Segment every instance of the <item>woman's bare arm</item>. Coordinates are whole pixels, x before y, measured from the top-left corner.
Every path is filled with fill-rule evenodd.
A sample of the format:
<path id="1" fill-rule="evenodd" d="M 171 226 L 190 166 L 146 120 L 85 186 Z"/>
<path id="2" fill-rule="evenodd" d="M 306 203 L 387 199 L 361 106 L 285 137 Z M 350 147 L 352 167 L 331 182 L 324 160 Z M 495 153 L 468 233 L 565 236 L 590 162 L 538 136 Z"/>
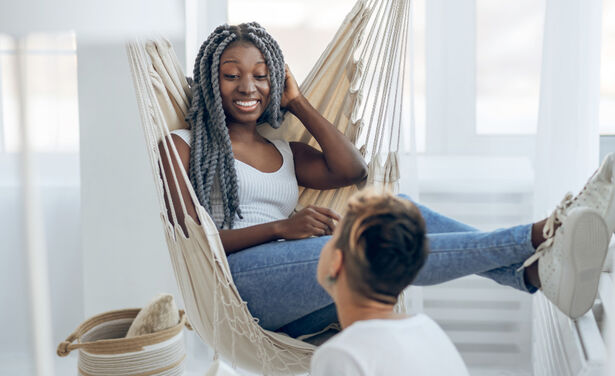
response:
<path id="1" fill-rule="evenodd" d="M 282 104 L 294 115 L 299 119 L 320 145 L 322 152 L 306 144 L 298 142 L 290 142 L 295 164 L 295 171 L 298 182 L 301 186 L 318 189 L 330 189 L 355 184 L 366 178 L 367 174 L 367 166 L 363 158 L 354 145 L 311 105 L 307 99 L 300 93 L 295 79 L 287 68 L 287 76 Z"/>
<path id="2" fill-rule="evenodd" d="M 299 239 L 313 236 L 330 235 L 334 229 L 334 220 L 340 219 L 337 214 L 328 209 L 309 206 L 290 218 L 239 229 L 219 230 L 220 237 L 226 253 L 230 254 L 246 248 L 279 239 Z M 187 233 L 184 216 L 179 199 L 179 193 L 184 199 L 187 213 L 199 224 L 195 206 L 190 198 L 188 187 L 181 176 L 178 162 L 172 152 L 168 137 L 166 141 L 172 163 L 168 160 L 162 140 L 159 145 L 163 168 L 169 184 L 169 191 L 177 219 L 185 234 Z M 177 149 L 183 168 L 188 172 L 190 156 L 190 146 L 180 137 L 174 134 L 170 136 Z M 173 223 L 173 218 L 165 190 L 165 202 L 169 218 Z M 175 185 L 172 177 L 173 170 L 178 178 L 178 185 Z"/>
<path id="3" fill-rule="evenodd" d="M 226 252 L 228 254 L 256 245 L 280 239 L 292 240 L 295 239 L 301 239 L 313 236 L 331 235 L 335 228 L 335 222 L 341 219 L 338 214 L 329 209 L 313 206 L 308 206 L 290 218 L 234 230 L 220 230 L 220 236 Z"/>

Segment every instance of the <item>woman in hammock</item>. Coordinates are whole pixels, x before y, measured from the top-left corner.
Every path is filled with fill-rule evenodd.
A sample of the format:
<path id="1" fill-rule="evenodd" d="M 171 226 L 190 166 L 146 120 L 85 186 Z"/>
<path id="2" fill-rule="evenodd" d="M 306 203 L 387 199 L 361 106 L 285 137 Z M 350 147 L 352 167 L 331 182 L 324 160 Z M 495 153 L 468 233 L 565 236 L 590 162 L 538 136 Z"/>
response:
<path id="1" fill-rule="evenodd" d="M 340 216 L 326 208 L 310 206 L 291 216 L 298 199 L 298 185 L 318 189 L 331 189 L 357 183 L 366 178 L 366 164 L 358 151 L 347 138 L 315 110 L 301 93 L 295 80 L 286 66 L 279 45 L 259 24 L 251 23 L 237 26 L 224 25 L 217 28 L 202 45 L 196 59 L 193 77 L 193 98 L 187 119 L 192 129 L 174 131 L 171 137 L 181 160 L 167 160 L 163 152 L 163 167 L 168 174 L 181 163 L 187 171 L 198 198 L 218 227 L 236 287 L 253 315 L 265 329 L 284 331 L 292 336 L 315 332 L 338 320 L 332 300 L 316 281 L 316 269 L 321 249 L 330 237 Z M 579 196 L 559 206 L 550 218 L 534 223 L 488 232 L 481 232 L 417 204 L 426 222 L 431 253 L 424 267 L 414 282 L 415 285 L 433 285 L 471 274 L 477 274 L 531 294 L 539 288 L 567 315 L 574 318 L 584 314 L 592 305 L 610 234 L 615 228 L 612 175 L 614 157 L 610 157 Z M 281 109 L 285 109 L 298 118 L 319 143 L 322 152 L 303 143 L 264 139 L 257 131 L 257 124 L 265 121 L 277 128 L 282 120 Z M 189 198 L 187 185 L 180 178 L 179 191 L 171 183 L 170 194 L 175 207 L 179 207 L 179 194 Z M 187 212 L 198 221 L 194 204 L 187 200 Z M 179 209 L 176 213 L 180 226 L 184 227 L 183 213 Z M 600 205 L 600 215 L 586 207 Z M 608 227 L 600 216 L 607 218 Z M 561 283 L 565 274 L 567 283 Z"/>

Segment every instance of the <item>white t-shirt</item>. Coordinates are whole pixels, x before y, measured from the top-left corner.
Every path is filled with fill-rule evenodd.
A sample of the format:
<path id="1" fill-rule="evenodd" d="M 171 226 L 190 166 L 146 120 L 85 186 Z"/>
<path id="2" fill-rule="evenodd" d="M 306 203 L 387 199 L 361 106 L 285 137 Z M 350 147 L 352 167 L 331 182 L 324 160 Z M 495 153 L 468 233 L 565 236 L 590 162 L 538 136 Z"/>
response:
<path id="1" fill-rule="evenodd" d="M 418 376 L 468 376 L 469 374 L 463 360 L 451 341 L 444 332 L 434 321 L 424 314 L 419 314 L 406 319 L 392 320 L 382 320 L 378 319 L 355 322 L 318 348 L 311 361 L 311 376 L 365 376 L 372 375 L 395 376 L 399 375 Z"/>

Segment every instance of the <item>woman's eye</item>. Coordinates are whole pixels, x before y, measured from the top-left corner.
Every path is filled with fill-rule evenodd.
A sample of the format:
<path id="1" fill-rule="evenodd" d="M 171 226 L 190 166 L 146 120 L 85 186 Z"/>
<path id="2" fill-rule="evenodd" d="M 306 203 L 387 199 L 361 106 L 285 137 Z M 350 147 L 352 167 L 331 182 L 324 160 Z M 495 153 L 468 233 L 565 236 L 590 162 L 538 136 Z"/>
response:
<path id="1" fill-rule="evenodd" d="M 238 75 L 228 74 L 224 74 L 224 77 L 227 79 L 235 79 L 239 77 Z"/>
<path id="2" fill-rule="evenodd" d="M 259 80 L 267 79 L 268 77 L 268 75 L 255 75 L 254 77 Z"/>

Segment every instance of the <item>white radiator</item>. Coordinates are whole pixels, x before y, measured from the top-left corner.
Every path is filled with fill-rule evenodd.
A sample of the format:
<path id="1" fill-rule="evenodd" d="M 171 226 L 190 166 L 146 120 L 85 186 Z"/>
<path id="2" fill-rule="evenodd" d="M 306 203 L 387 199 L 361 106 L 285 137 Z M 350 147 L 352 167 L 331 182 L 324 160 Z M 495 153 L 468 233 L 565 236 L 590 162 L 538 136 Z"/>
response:
<path id="1" fill-rule="evenodd" d="M 473 375 L 482 370 L 481 374 L 498 375 L 522 375 L 530 373 L 531 308 L 532 300 L 530 295 L 510 288 L 501 286 L 490 280 L 476 276 L 471 276 L 443 284 L 424 288 L 424 312 L 431 317 L 442 327 L 458 349 Z"/>
<path id="2" fill-rule="evenodd" d="M 532 298 L 529 294 L 499 285 L 492 281 L 478 276 L 471 276 L 442 284 L 423 288 L 423 298 L 424 312 L 435 320 L 445 331 L 459 350 L 472 375 L 531 375 L 531 312 Z M 418 164 L 420 202 L 436 211 L 483 230 L 488 230 L 531 222 L 533 194 L 533 174 L 529 160 L 520 158 L 442 156 L 419 157 Z"/>

